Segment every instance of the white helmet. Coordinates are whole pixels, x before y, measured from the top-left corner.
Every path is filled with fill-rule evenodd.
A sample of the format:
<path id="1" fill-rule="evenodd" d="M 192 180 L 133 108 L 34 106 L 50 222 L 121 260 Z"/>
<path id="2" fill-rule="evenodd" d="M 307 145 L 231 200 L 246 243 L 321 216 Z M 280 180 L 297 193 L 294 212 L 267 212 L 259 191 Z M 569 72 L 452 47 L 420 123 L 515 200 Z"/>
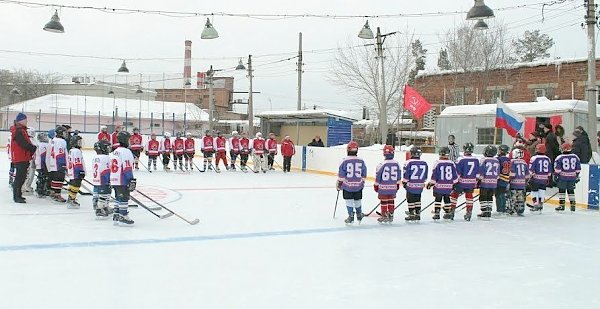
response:
<path id="1" fill-rule="evenodd" d="M 100 126 L 100 128 L 101 132 L 102 130 L 106 130 L 107 128 L 107 126 L 105 125 L 104 125 Z"/>
<path id="2" fill-rule="evenodd" d="M 28 127 L 27 129 L 27 133 L 30 138 L 36 137 L 35 136 L 35 129 L 32 127 Z"/>
<path id="3" fill-rule="evenodd" d="M 262 133 L 261 132 L 257 132 L 256 134 L 256 138 L 258 138 L 262 137 Z"/>
<path id="4" fill-rule="evenodd" d="M 191 132 L 186 132 L 186 136 L 191 137 L 192 136 Z"/>
<path id="5" fill-rule="evenodd" d="M 237 136 L 239 134 L 238 131 L 234 131 L 236 130 L 232 131 L 231 133 L 233 136 Z"/>
<path id="6" fill-rule="evenodd" d="M 171 133 L 169 132 L 165 132 L 164 135 L 165 137 L 170 138 L 171 137 Z"/>
<path id="7" fill-rule="evenodd" d="M 524 151 L 523 150 L 519 148 L 514 148 L 516 149 L 513 149 L 511 154 L 513 159 L 523 159 L 524 155 Z"/>

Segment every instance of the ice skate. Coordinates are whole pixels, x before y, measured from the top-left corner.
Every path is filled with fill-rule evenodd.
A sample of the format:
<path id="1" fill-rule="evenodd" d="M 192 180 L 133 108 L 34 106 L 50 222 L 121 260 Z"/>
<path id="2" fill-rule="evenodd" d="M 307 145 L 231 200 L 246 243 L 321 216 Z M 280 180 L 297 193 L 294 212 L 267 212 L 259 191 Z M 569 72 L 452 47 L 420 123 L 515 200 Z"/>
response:
<path id="1" fill-rule="evenodd" d="M 107 209 L 103 208 L 97 208 L 95 212 L 96 218 L 96 219 L 100 220 L 104 220 L 108 218 L 109 215 Z"/>
<path id="2" fill-rule="evenodd" d="M 114 213 L 113 216 L 113 224 L 117 226 L 126 226 L 134 224 L 134 221 L 129 218 L 128 215 L 123 215 L 119 213 Z"/>
<path id="3" fill-rule="evenodd" d="M 577 211 L 576 210 L 576 206 L 575 205 L 571 205 L 570 207 L 570 211 L 573 212 Z"/>
<path id="4" fill-rule="evenodd" d="M 466 221 L 470 221 L 472 216 L 472 210 L 469 210 L 469 208 L 466 212 L 466 214 L 464 216 L 464 220 Z"/>
<path id="5" fill-rule="evenodd" d="M 432 219 L 437 221 L 438 220 L 440 219 L 440 209 L 436 207 L 434 211 L 434 215 L 433 215 Z"/>
<path id="6" fill-rule="evenodd" d="M 22 189 L 22 194 L 25 195 L 33 195 L 33 188 L 31 187 L 26 187 Z"/>
<path id="7" fill-rule="evenodd" d="M 352 214 L 353 215 L 349 215 L 347 219 L 346 219 L 343 221 L 347 224 L 352 224 L 354 221 L 354 215 Z"/>
<path id="8" fill-rule="evenodd" d="M 64 203 L 67 201 L 58 193 L 53 193 L 50 195 L 53 201 L 59 203 Z"/>
<path id="9" fill-rule="evenodd" d="M 362 212 L 358 212 L 356 215 L 358 223 L 359 222 L 360 223 L 364 217 L 365 216 Z"/>
<path id="10" fill-rule="evenodd" d="M 405 221 L 415 221 L 417 220 L 417 216 L 414 209 L 409 209 L 407 217 L 405 217 Z"/>
<path id="11" fill-rule="evenodd" d="M 77 200 L 69 198 L 66 203 L 68 209 L 79 209 L 80 207 L 80 205 Z"/>

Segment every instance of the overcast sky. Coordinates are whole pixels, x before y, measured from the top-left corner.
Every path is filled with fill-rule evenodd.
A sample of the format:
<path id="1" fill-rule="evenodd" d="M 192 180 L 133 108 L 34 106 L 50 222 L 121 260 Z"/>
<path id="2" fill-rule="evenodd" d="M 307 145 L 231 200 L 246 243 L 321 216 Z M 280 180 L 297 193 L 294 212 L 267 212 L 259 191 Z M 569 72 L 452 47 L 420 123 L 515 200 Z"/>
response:
<path id="1" fill-rule="evenodd" d="M 213 22 L 221 37 L 214 40 L 201 40 L 200 35 L 206 19 L 202 17 L 178 18 L 145 14 L 112 14 L 91 10 L 63 9 L 58 11 L 66 33 L 58 34 L 41 31 L 44 24 L 49 21 L 54 9 L 47 7 L 35 8 L 0 2 L 0 49 L 24 51 L 97 56 L 103 58 L 177 58 L 128 62 L 130 73 L 128 80 L 139 80 L 140 72 L 144 80 L 153 79 L 165 73 L 170 76 L 183 73 L 184 40 L 192 40 L 192 72 L 206 71 L 211 64 L 217 69 L 230 69 L 236 65 L 239 58 L 252 54 L 255 62 L 254 90 L 262 93 L 254 97 L 258 110 L 295 108 L 297 82 L 296 59 L 269 64 L 296 55 L 298 47 L 298 33 L 303 32 L 305 73 L 303 77 L 303 100 L 305 105 L 359 111 L 359 106 L 340 89 L 334 87 L 327 81 L 326 72 L 330 70 L 335 51 L 321 51 L 337 47 L 350 40 L 360 44 L 366 42 L 356 37 L 364 22 L 365 18 L 333 19 L 306 18 L 266 19 L 214 16 Z M 355 0 L 305 0 L 301 1 L 247 0 L 208 1 L 176 0 L 81 1 L 37 0 L 41 3 L 66 4 L 156 10 L 239 13 L 363 15 L 467 11 L 473 4 L 473 0 L 430 0 L 426 1 L 398 0 L 359 1 Z M 580 26 L 584 15 L 583 0 L 569 0 L 564 3 L 545 7 L 543 23 L 541 6 L 495 11 L 497 18 L 507 24 L 511 36 L 518 37 L 527 29 L 539 29 L 554 38 L 556 44 L 551 57 L 572 58 L 586 57 L 586 33 Z M 95 59 L 19 54 L 0 51 L 0 69 L 33 69 L 42 72 L 58 72 L 65 75 L 92 74 L 113 82 L 120 60 Z M 368 21 L 374 30 L 379 25 L 384 32 L 409 30 L 422 40 L 428 50 L 428 69 L 434 69 L 441 42 L 440 34 L 464 21 L 465 14 L 449 14 L 444 16 L 420 17 L 372 18 Z M 493 9 L 510 7 L 529 3 L 552 2 L 541 0 L 487 0 L 486 4 Z M 229 70 L 220 74 L 235 77 L 235 90 L 247 91 L 248 83 L 244 73 Z M 124 82 L 124 76 L 117 76 L 117 81 Z"/>

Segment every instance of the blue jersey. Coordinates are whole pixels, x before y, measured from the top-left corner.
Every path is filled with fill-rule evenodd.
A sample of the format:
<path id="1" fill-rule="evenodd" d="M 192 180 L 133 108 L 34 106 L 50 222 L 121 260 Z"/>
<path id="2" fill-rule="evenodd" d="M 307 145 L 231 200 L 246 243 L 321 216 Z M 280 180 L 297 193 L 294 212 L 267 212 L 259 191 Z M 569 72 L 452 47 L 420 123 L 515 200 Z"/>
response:
<path id="1" fill-rule="evenodd" d="M 364 160 L 356 156 L 347 156 L 342 162 L 339 167 L 338 176 L 338 181 L 342 182 L 341 188 L 346 191 L 351 192 L 356 192 L 361 191 L 364 187 L 364 180 L 367 175 L 367 169 Z"/>
<path id="2" fill-rule="evenodd" d="M 505 188 L 508 186 L 510 179 L 510 175 L 511 163 L 510 159 L 506 156 L 497 156 L 497 160 L 498 160 L 500 165 L 500 169 L 499 178 L 497 183 L 497 187 Z"/>
<path id="3" fill-rule="evenodd" d="M 458 178 L 457 171 L 455 164 L 451 161 L 446 159 L 446 160 L 441 159 L 436 162 L 432 170 L 431 181 L 434 185 L 434 193 L 446 195 L 450 194 L 452 192 L 453 186 L 457 182 Z"/>
<path id="4" fill-rule="evenodd" d="M 459 178 L 458 182 L 461 188 L 466 189 L 473 189 L 476 187 L 479 169 L 479 161 L 476 157 L 470 156 L 464 156 L 459 158 L 457 162 L 456 167 Z"/>
<path id="5" fill-rule="evenodd" d="M 480 162 L 479 173 L 481 182 L 480 183 L 480 188 L 492 189 L 496 189 L 500 171 L 500 164 L 497 158 L 490 157 L 482 158 Z"/>
<path id="6" fill-rule="evenodd" d="M 513 159 L 511 161 L 510 184 L 510 188 L 517 190 L 522 190 L 526 188 L 526 184 L 529 173 L 528 167 L 526 162 L 522 159 Z"/>
<path id="7" fill-rule="evenodd" d="M 581 165 L 580 160 L 578 156 L 574 154 L 562 154 L 555 158 L 554 168 L 554 172 L 559 176 L 559 180 L 572 181 L 576 180 L 581 170 Z"/>
<path id="8" fill-rule="evenodd" d="M 378 193 L 382 195 L 390 195 L 395 196 L 398 190 L 398 186 L 400 179 L 401 168 L 398 162 L 394 160 L 385 160 L 377 166 L 376 172 L 375 183 L 379 188 Z"/>
<path id="9" fill-rule="evenodd" d="M 413 194 L 421 194 L 428 176 L 428 167 L 426 162 L 422 160 L 418 159 L 409 159 L 405 164 L 402 182 L 406 183 L 406 191 Z"/>
<path id="10" fill-rule="evenodd" d="M 534 156 L 530 159 L 529 170 L 532 176 L 532 182 L 539 184 L 547 184 L 550 176 L 551 170 L 551 160 L 545 155 L 538 155 L 540 154 Z"/>

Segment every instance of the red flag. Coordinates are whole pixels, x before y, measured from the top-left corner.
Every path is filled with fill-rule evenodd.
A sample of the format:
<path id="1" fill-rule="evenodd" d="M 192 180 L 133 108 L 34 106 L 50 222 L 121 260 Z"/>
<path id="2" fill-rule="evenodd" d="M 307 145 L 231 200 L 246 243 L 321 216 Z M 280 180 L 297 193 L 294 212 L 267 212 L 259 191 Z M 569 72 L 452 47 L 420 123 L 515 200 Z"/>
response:
<path id="1" fill-rule="evenodd" d="M 431 104 L 424 98 L 414 89 L 408 85 L 405 86 L 403 107 L 412 113 L 416 119 L 419 119 L 432 108 Z"/>

